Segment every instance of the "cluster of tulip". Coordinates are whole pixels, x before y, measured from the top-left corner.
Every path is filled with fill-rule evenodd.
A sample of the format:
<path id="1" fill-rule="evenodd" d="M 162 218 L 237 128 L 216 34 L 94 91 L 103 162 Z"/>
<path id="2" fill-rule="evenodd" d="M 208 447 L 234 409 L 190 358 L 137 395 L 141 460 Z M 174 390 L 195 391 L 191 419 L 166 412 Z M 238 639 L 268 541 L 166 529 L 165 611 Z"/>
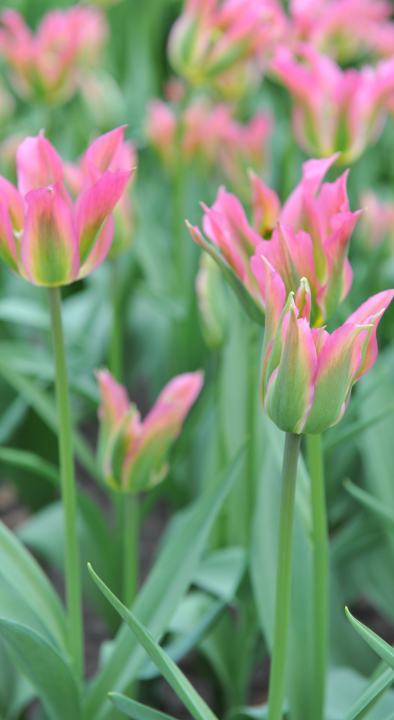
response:
<path id="1" fill-rule="evenodd" d="M 99 436 L 94 468 L 121 520 L 124 604 L 131 607 L 139 584 L 129 579 L 137 567 L 135 506 L 137 494 L 154 490 L 169 474 L 173 446 L 204 384 L 203 351 L 194 364 L 185 360 L 198 302 L 205 344 L 216 351 L 223 349 L 232 320 L 224 280 L 231 286 L 250 319 L 241 318 L 251 337 L 248 359 L 251 388 L 248 399 L 251 438 L 244 481 L 253 507 L 256 500 L 256 419 L 257 373 L 267 426 L 285 432 L 274 623 L 264 640 L 272 655 L 267 720 L 282 720 L 287 696 L 292 718 L 298 719 L 286 684 L 291 598 L 293 528 L 298 457 L 304 434 L 308 471 L 308 535 L 313 592 L 313 700 L 308 718 L 323 720 L 328 659 L 329 535 L 325 497 L 322 433 L 343 420 L 355 385 L 373 366 L 378 358 L 377 328 L 394 295 L 387 285 L 364 302 L 335 330 L 335 314 L 344 300 L 351 306 L 353 271 L 348 255 L 353 230 L 360 224 L 365 252 L 394 253 L 394 203 L 368 191 L 360 201 L 367 211 L 349 209 L 348 170 L 337 176 L 337 166 L 353 163 L 378 139 L 394 106 L 394 25 L 391 4 L 384 0 L 290 0 L 286 9 L 278 0 L 188 0 L 170 32 L 167 45 L 170 64 L 179 77 L 168 80 L 165 99 L 149 99 L 143 128 L 135 134 L 153 147 L 170 176 L 175 225 L 168 254 L 175 288 L 160 300 L 171 316 L 171 343 L 179 365 L 144 419 L 129 397 L 120 372 L 97 369 Z M 128 637 L 121 633 L 111 647 L 101 675 L 82 703 L 80 689 L 83 661 L 83 639 L 73 435 L 63 333 L 60 287 L 82 281 L 75 291 L 108 259 L 119 272 L 116 258 L 130 250 L 136 229 L 130 194 L 137 162 L 136 144 L 124 137 L 127 125 L 121 125 L 100 136 L 96 131 L 88 148 L 75 162 L 64 161 L 43 131 L 8 145 L 15 149 L 16 185 L 0 174 L 0 258 L 18 278 L 47 289 L 54 356 L 61 488 L 64 511 L 64 558 L 67 609 L 65 667 L 75 681 L 75 718 L 107 719 L 107 690 L 130 688 L 144 668 L 128 658 Z M 0 12 L 0 53 L 5 61 L 10 84 L 20 99 L 48 112 L 70 100 L 80 88 L 92 96 L 107 96 L 98 71 L 109 29 L 104 11 L 95 6 L 83 4 L 46 13 L 34 34 L 15 9 Z M 263 77 L 271 90 L 279 83 L 288 93 L 292 107 L 292 133 L 300 149 L 311 157 L 303 162 L 301 179 L 282 204 L 282 194 L 266 183 L 276 128 L 274 114 L 256 100 Z M 96 582 L 198 720 L 217 720 L 200 697 L 142 626 L 92 572 Z M 206 522 L 193 550 L 178 563 L 187 576 L 188 563 L 197 562 L 229 487 L 218 483 L 213 496 L 179 522 L 180 532 L 171 528 L 178 545 L 189 542 L 187 533 Z M 65 720 L 42 677 L 15 649 L 12 631 L 3 624 L 0 601 L 0 635 L 40 695 L 50 720 Z M 193 244 L 184 227 L 186 184 L 197 166 L 207 188 L 201 228 L 186 221 Z M 157 611 L 159 599 L 151 595 L 137 606 L 157 636 L 165 632 L 176 600 L 169 593 L 163 613 Z M 171 648 L 174 656 L 209 631 L 217 616 L 213 613 Z M 120 709 L 137 720 L 165 718 L 127 698 L 118 699 Z M 214 464 L 223 465 L 228 449 L 225 429 L 219 425 Z M 223 358 L 218 351 L 212 366 L 207 362 L 207 385 L 216 374 Z M 220 187 L 208 201 L 211 180 L 216 183 L 219 174 L 232 188 Z M 155 588 L 172 582 L 161 565 Z M 220 613 L 236 591 L 220 594 Z M 145 247 L 140 253 L 136 275 L 143 274 Z M 220 666 L 220 651 L 206 650 Z M 217 546 L 236 544 L 222 535 Z M 52 656 L 43 654 L 42 667 L 49 667 Z M 155 281 L 165 267 L 162 252 Z M 371 707 L 367 699 L 354 720 Z M 198 274 L 196 258 L 197 246 L 202 249 Z M 254 360 L 261 342 L 261 366 Z M 367 54 L 373 64 L 359 65 Z M 213 588 L 212 575 L 202 588 Z M 391 653 L 381 655 L 394 666 Z M 116 299 L 112 331 L 116 332 Z M 179 594 L 187 589 L 179 579 Z M 160 294 L 154 286 L 150 299 Z M 113 295 L 120 276 L 115 274 Z"/>

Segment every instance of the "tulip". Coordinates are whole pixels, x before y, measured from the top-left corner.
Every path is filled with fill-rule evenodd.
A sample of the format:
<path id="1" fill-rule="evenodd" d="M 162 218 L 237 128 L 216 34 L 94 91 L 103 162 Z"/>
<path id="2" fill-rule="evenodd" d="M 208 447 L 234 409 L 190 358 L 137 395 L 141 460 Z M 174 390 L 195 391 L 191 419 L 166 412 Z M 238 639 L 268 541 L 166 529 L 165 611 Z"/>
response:
<path id="1" fill-rule="evenodd" d="M 222 85 L 222 89 L 227 84 L 234 87 L 234 79 L 228 82 L 228 73 L 234 73 L 241 80 L 246 78 L 249 73 L 248 67 L 252 65 L 261 67 L 262 62 L 272 50 L 273 44 L 280 39 L 284 39 L 287 31 L 287 20 L 284 12 L 277 0 L 262 0 L 258 4 L 252 0 L 226 0 L 220 3 L 216 0 L 188 0 L 182 13 L 173 27 L 169 39 L 169 57 L 175 70 L 193 84 L 214 83 L 224 75 L 227 79 Z M 240 82 L 238 88 L 240 93 L 245 92 L 245 86 Z"/>
<path id="2" fill-rule="evenodd" d="M 257 111 L 248 122 L 243 124 L 233 118 L 233 108 L 227 103 L 212 104 L 204 99 L 197 99 L 190 104 L 178 119 L 172 107 L 160 100 L 155 100 L 150 103 L 146 128 L 148 138 L 170 170 L 177 168 L 177 161 L 179 150 L 183 159 L 189 162 L 196 160 L 211 167 L 220 168 L 233 185 L 243 191 L 246 169 L 250 167 L 260 172 L 266 163 L 268 138 L 271 132 L 272 124 L 270 116 Z"/>
<path id="3" fill-rule="evenodd" d="M 66 10 L 54 10 L 47 13 L 42 20 L 35 35 L 25 23 L 23 18 L 16 10 L 4 10 L 0 16 L 0 52 L 11 68 L 10 78 L 15 90 L 21 97 L 51 104 L 59 104 L 70 98 L 76 89 L 83 65 L 96 65 L 99 59 L 102 46 L 108 32 L 105 17 L 99 9 L 80 5 L 76 5 Z"/>
<path id="4" fill-rule="evenodd" d="M 203 373 L 198 371 L 177 376 L 170 381 L 161 392 L 153 407 L 143 421 L 135 405 L 130 403 L 125 388 L 118 384 L 108 371 L 102 370 L 96 373 L 100 389 L 101 401 L 99 410 L 100 430 L 100 456 L 103 462 L 105 479 L 113 488 L 129 493 L 134 493 L 151 488 L 164 479 L 169 469 L 168 458 L 171 447 L 181 431 L 183 422 L 199 394 L 203 383 Z"/>
<path id="5" fill-rule="evenodd" d="M 265 260 L 266 324 L 263 352 L 262 401 L 267 414 L 281 430 L 292 433 L 319 434 L 341 420 L 350 400 L 352 387 L 375 363 L 378 351 L 376 331 L 381 318 L 394 296 L 394 290 L 384 291 L 370 298 L 349 317 L 344 324 L 330 335 L 324 328 L 310 328 L 311 293 L 307 280 L 303 277 L 296 294 L 290 293 L 286 302 L 286 289 L 283 280 L 270 263 Z"/>
<path id="6" fill-rule="evenodd" d="M 360 57 L 370 52 L 378 56 L 389 56 L 393 54 L 394 48 L 394 26 L 390 21 L 392 10 L 391 3 L 383 0 L 328 0 L 293 0 L 290 4 L 290 12 L 293 22 L 293 32 L 298 39 L 307 41 L 324 53 L 343 62 Z"/>
<path id="7" fill-rule="evenodd" d="M 130 186 L 134 179 L 129 173 L 135 169 L 137 160 L 135 147 L 131 141 L 124 141 L 123 134 L 126 126 L 122 126 L 99 137 L 90 147 L 77 163 L 65 163 L 65 181 L 74 198 L 80 193 L 92 174 L 92 169 L 95 168 L 95 172 L 103 173 L 107 171 L 114 173 L 120 170 L 128 172 L 130 179 L 126 184 L 113 212 L 114 230 L 112 243 L 108 252 L 108 257 L 114 257 L 128 250 L 132 244 L 134 231 L 134 219 L 130 196 Z"/>
<path id="8" fill-rule="evenodd" d="M 333 60 L 321 54 L 310 45 L 303 43 L 296 47 L 298 58 L 286 46 L 278 47 L 270 68 L 288 90 L 293 99 L 293 129 L 297 142 L 308 153 L 328 157 L 337 151 L 341 151 L 340 163 L 354 162 L 363 152 L 368 145 L 377 140 L 384 126 L 387 114 L 388 103 L 394 91 L 394 58 L 380 61 L 376 67 L 364 66 L 358 71 L 352 68 L 343 71 Z"/>
<path id="9" fill-rule="evenodd" d="M 287 292 L 296 292 L 302 275 L 307 277 L 311 291 L 311 308 L 313 323 L 318 325 L 333 314 L 337 306 L 349 292 L 352 281 L 352 272 L 347 256 L 350 238 L 360 212 L 350 213 L 346 188 L 347 171 L 334 182 L 321 184 L 325 174 L 338 156 L 334 155 L 328 159 L 307 161 L 303 166 L 302 180 L 291 194 L 282 208 L 277 194 L 265 185 L 255 174 L 251 173 L 253 226 L 251 226 L 238 199 L 221 188 L 213 207 L 209 208 L 204 205 L 203 229 L 208 238 L 217 246 L 228 263 L 258 305 L 264 310 L 266 306 L 265 289 L 265 266 L 264 259 L 269 261 L 283 280 Z M 204 241 L 198 228 L 191 228 L 192 238 L 203 247 Z"/>
<path id="10" fill-rule="evenodd" d="M 35 284 L 51 287 L 67 284 L 92 272 L 105 258 L 111 246 L 114 229 L 112 213 L 124 190 L 131 174 L 129 170 L 117 170 L 113 172 L 99 168 L 91 163 L 89 176 L 73 204 L 64 184 L 64 168 L 61 158 L 42 133 L 36 137 L 28 137 L 18 146 L 16 157 L 18 189 L 0 175 L 0 257 L 17 274 Z M 99 145 L 103 158 L 108 147 L 108 137 L 104 136 L 96 141 L 96 149 Z M 94 145 L 87 150 L 87 157 L 96 153 Z M 114 133 L 123 136 L 123 127 Z"/>

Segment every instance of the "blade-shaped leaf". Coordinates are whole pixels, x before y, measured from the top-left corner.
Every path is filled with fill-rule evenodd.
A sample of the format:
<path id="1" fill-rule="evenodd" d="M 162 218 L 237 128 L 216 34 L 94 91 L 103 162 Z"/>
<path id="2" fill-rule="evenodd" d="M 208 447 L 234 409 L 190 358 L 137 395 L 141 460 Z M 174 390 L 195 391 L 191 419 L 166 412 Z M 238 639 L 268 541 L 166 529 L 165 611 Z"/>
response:
<path id="1" fill-rule="evenodd" d="M 389 667 L 385 672 L 372 683 L 362 694 L 354 704 L 347 714 L 344 720 L 362 720 L 392 685 L 394 681 L 394 671 Z"/>
<path id="2" fill-rule="evenodd" d="M 108 696 L 113 705 L 124 714 L 134 720 L 175 720 L 172 717 L 133 700 L 119 693 L 109 693 Z"/>
<path id="3" fill-rule="evenodd" d="M 17 623 L 0 620 L 0 632 L 7 649 L 18 668 L 25 674 L 35 689 L 44 706 L 49 717 L 53 720 L 79 720 L 81 716 L 81 707 L 78 687 L 70 666 L 66 658 L 58 653 L 54 648 L 35 632 Z"/>
<path id="4" fill-rule="evenodd" d="M 57 433 L 58 421 L 55 404 L 47 395 L 43 390 L 39 388 L 35 382 L 26 377 L 22 376 L 17 373 L 9 366 L 0 360 L 0 375 L 26 400 L 53 432 Z M 98 477 L 98 469 L 92 452 L 85 440 L 77 431 L 74 431 L 74 441 L 75 453 L 79 460 L 86 470 L 96 478 Z"/>
<path id="5" fill-rule="evenodd" d="M 41 568 L 33 557 L 23 546 L 13 533 L 8 530 L 4 524 L 0 522 L 0 581 L 3 576 L 7 581 L 24 599 L 38 617 L 42 619 L 48 631 L 58 645 L 62 648 L 66 648 L 66 625 L 64 613 L 59 599 Z"/>
<path id="6" fill-rule="evenodd" d="M 249 293 L 244 285 L 224 258 L 219 251 L 214 245 L 201 235 L 199 244 L 214 260 L 218 265 L 223 273 L 227 281 L 235 293 L 244 309 L 253 321 L 264 327 L 265 325 L 265 316 L 263 310 L 257 304 Z"/>
<path id="7" fill-rule="evenodd" d="M 196 691 L 184 674 L 159 645 L 155 641 L 147 630 L 125 606 L 120 602 L 100 579 L 89 564 L 89 571 L 93 579 L 108 600 L 110 602 L 130 628 L 141 645 L 145 650 L 170 685 L 195 719 L 196 720 L 215 720 L 216 717 L 202 698 Z"/>
<path id="8" fill-rule="evenodd" d="M 246 568 L 246 550 L 241 547 L 232 547 L 223 549 L 211 554 L 204 559 L 194 578 L 194 583 L 200 587 L 228 602 L 232 599 L 238 587 Z"/>
<path id="9" fill-rule="evenodd" d="M 351 624 L 358 633 L 379 656 L 382 660 L 388 664 L 390 668 L 394 670 L 394 649 L 375 633 L 355 618 L 353 616 L 347 608 L 345 608 L 346 615 Z"/>
<path id="10" fill-rule="evenodd" d="M 155 638 L 164 632 L 178 604 L 194 577 L 214 521 L 230 489 L 242 466 L 245 444 L 244 442 L 218 483 L 211 483 L 207 490 L 187 512 L 164 546 L 148 578 L 133 605 L 133 612 Z M 111 718 L 111 706 L 107 699 L 107 693 L 112 690 L 124 692 L 137 675 L 146 657 L 127 626 L 123 625 L 116 638 L 110 658 L 92 685 L 87 697 L 86 710 L 86 720 Z"/>
<path id="11" fill-rule="evenodd" d="M 383 521 L 394 529 L 394 514 L 392 510 L 384 505 L 381 501 L 374 497 L 369 493 L 357 486 L 348 479 L 346 479 L 343 484 L 348 493 L 353 497 L 368 510 L 381 520 Z"/>
<path id="12" fill-rule="evenodd" d="M 47 479 L 54 484 L 59 485 L 59 473 L 57 467 L 34 453 L 19 449 L 0 447 L 0 462 L 1 462 L 28 470 Z"/>

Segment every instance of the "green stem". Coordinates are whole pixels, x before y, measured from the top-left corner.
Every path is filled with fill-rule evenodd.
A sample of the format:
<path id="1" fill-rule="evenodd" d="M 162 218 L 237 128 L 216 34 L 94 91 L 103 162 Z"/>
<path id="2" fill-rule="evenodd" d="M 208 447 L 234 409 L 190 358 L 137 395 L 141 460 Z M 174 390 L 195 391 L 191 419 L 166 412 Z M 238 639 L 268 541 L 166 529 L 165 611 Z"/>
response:
<path id="1" fill-rule="evenodd" d="M 114 258 L 111 262 L 111 280 L 112 286 L 110 294 L 112 301 L 112 308 L 111 329 L 109 351 L 109 368 L 112 374 L 118 382 L 123 382 L 123 316 L 121 298 L 120 280 L 116 261 Z"/>
<path id="2" fill-rule="evenodd" d="M 312 684 L 313 690 L 313 720 L 322 720 L 324 709 L 326 675 L 327 669 L 328 645 L 329 601 L 329 546 L 325 491 L 322 439 L 321 435 L 307 435 L 307 460 L 311 483 L 312 522 L 313 548 L 313 589 L 314 657 L 313 670 L 314 676 Z"/>
<path id="3" fill-rule="evenodd" d="M 294 512 L 297 466 L 301 439 L 301 435 L 286 433 L 282 477 L 282 485 L 280 511 L 278 554 L 275 611 L 274 637 L 269 687 L 268 714 L 268 720 L 282 720 L 285 691 L 288 640 L 290 617 L 293 540 Z"/>
<path id="4" fill-rule="evenodd" d="M 130 493 L 126 493 L 122 495 L 123 505 L 123 602 L 126 607 L 130 608 L 135 598 L 138 588 L 138 541 L 139 519 L 139 507 L 138 496 Z"/>
<path id="5" fill-rule="evenodd" d="M 60 468 L 61 478 L 61 487 L 65 524 L 65 567 L 66 601 L 68 620 L 69 649 L 78 676 L 82 677 L 83 663 L 82 616 L 79 553 L 77 533 L 77 514 L 71 418 L 64 342 L 61 313 L 61 293 L 58 287 L 48 288 L 48 295 L 51 320 L 52 338 L 55 368 L 55 379 L 58 419 Z"/>

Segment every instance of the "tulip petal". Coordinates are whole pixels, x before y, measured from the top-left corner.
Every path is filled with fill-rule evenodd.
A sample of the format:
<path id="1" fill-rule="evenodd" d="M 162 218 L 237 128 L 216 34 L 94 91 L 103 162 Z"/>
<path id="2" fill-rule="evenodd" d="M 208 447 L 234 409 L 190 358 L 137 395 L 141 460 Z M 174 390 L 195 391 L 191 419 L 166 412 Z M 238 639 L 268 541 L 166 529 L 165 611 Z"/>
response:
<path id="1" fill-rule="evenodd" d="M 368 326 L 352 323 L 340 327 L 327 338 L 318 356 L 318 367 L 315 382 L 315 392 L 312 408 L 304 428 L 304 433 L 317 434 L 322 432 L 339 421 L 345 412 L 348 393 L 362 362 L 362 345 L 370 329 Z"/>
<path id="2" fill-rule="evenodd" d="M 292 226 L 296 232 L 304 226 L 304 197 L 308 195 L 315 196 L 327 171 L 335 162 L 341 153 L 336 153 L 328 158 L 309 160 L 303 164 L 303 170 L 302 179 L 290 195 L 284 205 L 280 214 L 280 222 Z"/>
<path id="3" fill-rule="evenodd" d="M 16 272 L 18 271 L 17 252 L 11 222 L 9 215 L 7 199 L 0 190 L 0 257 L 10 268 Z"/>
<path id="4" fill-rule="evenodd" d="M 252 270 L 258 282 L 264 302 L 266 315 L 263 350 L 263 357 L 265 357 L 268 347 L 275 336 L 286 299 L 286 291 L 285 286 L 280 276 L 275 270 L 265 257 L 255 254 L 250 261 Z"/>
<path id="5" fill-rule="evenodd" d="M 112 429 L 117 426 L 119 422 L 123 420 L 130 408 L 130 402 L 125 387 L 118 383 L 108 370 L 97 370 L 95 375 L 99 385 L 100 395 L 100 405 L 98 413 L 99 420 Z"/>
<path id="6" fill-rule="evenodd" d="M 25 228 L 23 232 L 21 247 L 22 265 L 30 281 L 36 284 L 48 286 L 55 286 L 72 282 L 77 277 L 79 266 L 79 260 L 78 243 L 73 218 L 69 209 L 60 195 L 58 184 L 53 186 L 30 191 L 25 197 L 28 207 Z"/>
<path id="7" fill-rule="evenodd" d="M 122 145 L 124 137 L 124 132 L 127 126 L 126 124 L 113 130 L 97 138 L 86 151 L 85 158 L 86 162 L 94 166 L 102 173 L 109 169 L 111 162 Z"/>
<path id="8" fill-rule="evenodd" d="M 298 433 L 302 432 L 312 406 L 314 395 L 314 383 L 318 364 L 316 350 L 309 325 L 306 319 L 297 320 L 297 311 L 293 302 L 283 321 L 283 349 L 279 366 L 269 379 L 265 396 L 265 410 L 269 416 L 281 430 L 287 432 Z"/>
<path id="9" fill-rule="evenodd" d="M 79 270 L 78 278 L 80 279 L 92 273 L 106 258 L 111 248 L 113 239 L 114 237 L 115 223 L 113 215 L 110 215 L 103 228 L 90 254 Z"/>
<path id="10" fill-rule="evenodd" d="M 349 242 L 356 222 L 361 212 L 360 210 L 354 213 L 347 212 L 335 217 L 333 221 L 336 231 L 325 241 L 324 248 L 329 264 L 329 281 L 322 289 L 318 296 L 318 304 L 323 310 L 325 317 L 331 316 L 338 305 L 345 290 L 344 283 L 344 266 L 348 251 Z M 345 280 L 349 281 L 349 277 L 345 275 Z"/>
<path id="11" fill-rule="evenodd" d="M 378 355 L 378 348 L 376 336 L 377 327 L 384 312 L 390 304 L 394 296 L 394 290 L 385 290 L 371 297 L 364 303 L 346 320 L 345 325 L 352 324 L 366 324 L 372 322 L 373 326 L 369 337 L 362 364 L 357 375 L 356 380 L 366 373 L 375 363 Z"/>
<path id="12" fill-rule="evenodd" d="M 264 184 L 260 178 L 250 169 L 249 176 L 252 192 L 253 227 L 263 238 L 270 237 L 279 217 L 281 207 L 279 198 L 276 192 Z"/>
<path id="13" fill-rule="evenodd" d="M 4 202 L 8 209 L 8 213 L 13 229 L 18 232 L 23 229 L 25 220 L 24 215 L 24 208 L 23 199 L 21 195 L 12 183 L 11 183 L 4 177 L 0 176 L 0 193 L 4 198 L 3 202 Z"/>
<path id="14" fill-rule="evenodd" d="M 77 230 L 79 242 L 81 265 L 83 265 L 92 251 L 103 228 L 105 223 L 121 196 L 131 175 L 131 171 L 122 170 L 118 170 L 113 173 L 106 170 L 96 182 L 96 183 L 81 192 L 76 201 L 77 213 Z"/>
<path id="15" fill-rule="evenodd" d="M 18 146 L 16 154 L 16 159 L 18 186 L 20 193 L 24 197 L 29 191 L 43 187 L 47 187 L 58 182 L 60 194 L 67 204 L 71 207 L 71 201 L 64 187 L 63 180 L 63 164 L 60 156 L 52 145 L 41 132 L 37 137 L 26 137 L 24 141 Z"/>

